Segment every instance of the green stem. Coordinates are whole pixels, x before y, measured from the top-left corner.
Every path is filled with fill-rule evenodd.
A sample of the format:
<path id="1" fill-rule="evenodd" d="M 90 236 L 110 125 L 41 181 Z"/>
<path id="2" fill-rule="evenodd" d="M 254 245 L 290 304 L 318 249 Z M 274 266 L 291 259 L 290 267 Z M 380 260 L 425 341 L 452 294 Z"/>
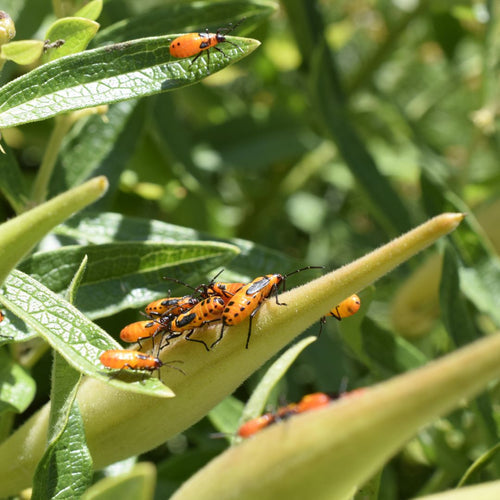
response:
<path id="1" fill-rule="evenodd" d="M 55 121 L 55 125 L 50 138 L 37 176 L 33 187 L 32 196 L 33 203 L 37 205 L 45 201 L 51 176 L 53 172 L 58 154 L 63 140 L 74 122 L 72 116 L 70 114 L 58 116 Z"/>

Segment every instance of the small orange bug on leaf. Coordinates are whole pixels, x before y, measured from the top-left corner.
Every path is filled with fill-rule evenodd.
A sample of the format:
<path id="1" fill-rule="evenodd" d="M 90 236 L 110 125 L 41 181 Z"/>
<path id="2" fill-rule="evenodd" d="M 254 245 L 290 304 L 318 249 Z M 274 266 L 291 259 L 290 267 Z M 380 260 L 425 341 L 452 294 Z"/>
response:
<path id="1" fill-rule="evenodd" d="M 170 45 L 170 55 L 177 58 L 185 58 L 195 56 L 192 61 L 191 66 L 205 50 L 207 57 L 207 67 L 209 70 L 210 62 L 210 49 L 213 48 L 225 55 L 224 51 L 216 46 L 224 42 L 232 45 L 243 51 L 237 44 L 226 39 L 226 35 L 234 30 L 237 26 L 243 22 L 244 18 L 234 25 L 230 24 L 225 28 L 220 28 L 214 33 L 209 33 L 207 28 L 206 32 L 196 33 L 190 33 L 182 35 L 174 39 Z"/>
<path id="2" fill-rule="evenodd" d="M 116 349 L 104 351 L 100 356 L 101 363 L 107 368 L 125 370 L 123 369 L 153 371 L 159 369 L 163 364 L 161 360 L 154 356 L 133 350 Z"/>

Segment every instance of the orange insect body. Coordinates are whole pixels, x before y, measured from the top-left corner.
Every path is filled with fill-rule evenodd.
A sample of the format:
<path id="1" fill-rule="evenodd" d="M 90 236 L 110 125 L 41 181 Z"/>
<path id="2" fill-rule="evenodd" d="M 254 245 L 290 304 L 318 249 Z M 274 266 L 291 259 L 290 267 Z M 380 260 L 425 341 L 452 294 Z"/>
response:
<path id="1" fill-rule="evenodd" d="M 218 33 L 209 33 L 208 31 L 204 33 L 189 33 L 176 38 L 170 45 L 170 53 L 173 57 L 180 58 L 184 58 L 199 55 L 203 51 L 214 47 L 218 44 L 226 41 L 225 36 Z"/>
<path id="2" fill-rule="evenodd" d="M 326 393 L 317 392 L 305 396 L 296 404 L 296 408 L 295 412 L 300 413 L 312 410 L 326 406 L 331 403 L 333 399 L 337 399 Z"/>
<path id="3" fill-rule="evenodd" d="M 224 300 L 218 296 L 211 296 L 201 301 L 188 311 L 179 315 L 173 319 L 169 320 L 166 326 L 171 333 L 165 338 L 166 346 L 170 339 L 177 337 L 184 332 L 189 331 L 185 336 L 185 339 L 191 341 L 203 344 L 207 351 L 210 350 L 206 343 L 202 340 L 190 338 L 195 329 L 209 323 L 220 320 L 225 306 Z"/>
<path id="4" fill-rule="evenodd" d="M 202 326 L 207 323 L 221 319 L 225 306 L 224 300 L 218 296 L 211 296 L 201 301 L 188 311 L 179 315 L 172 320 L 170 324 L 170 330 L 173 332 L 181 332 Z"/>
<path id="5" fill-rule="evenodd" d="M 161 360 L 154 356 L 133 350 L 108 350 L 103 352 L 100 357 L 101 363 L 106 367 L 112 369 L 119 369 L 142 370 L 153 371 L 159 369 L 163 364 Z"/>
<path id="6" fill-rule="evenodd" d="M 209 295 L 216 295 L 222 298 L 227 303 L 239 290 L 245 286 L 245 283 L 217 282 L 207 285 L 206 293 Z"/>
<path id="7" fill-rule="evenodd" d="M 266 413 L 266 414 L 248 421 L 241 425 L 238 430 L 237 434 L 243 438 L 247 438 L 255 434 L 261 430 L 275 422 L 276 419 L 274 414 L 270 413 Z"/>
<path id="8" fill-rule="evenodd" d="M 179 36 L 172 41 L 169 48 L 171 56 L 178 58 L 185 58 L 195 56 L 191 63 L 192 65 L 202 53 L 206 52 L 207 56 L 207 67 L 210 63 L 210 49 L 212 48 L 224 54 L 224 53 L 217 45 L 224 42 L 232 45 L 242 50 L 236 43 L 226 40 L 226 35 L 237 27 L 244 19 L 233 25 L 230 24 L 227 28 L 219 28 L 216 33 L 209 33 L 208 28 L 205 32 L 197 33 L 190 33 Z"/>
<path id="9" fill-rule="evenodd" d="M 353 294 L 338 305 L 329 311 L 328 316 L 332 316 L 339 320 L 349 317 L 357 313 L 361 305 L 361 301 L 359 297 L 355 294 Z"/>
<path id="10" fill-rule="evenodd" d="M 251 282 L 245 285 L 238 290 L 229 301 L 223 313 L 222 318 L 223 325 L 218 339 L 213 343 L 211 347 L 217 344 L 223 337 L 225 326 L 233 326 L 243 321 L 247 318 L 250 318 L 246 344 L 245 348 L 248 348 L 251 332 L 253 318 L 259 309 L 265 299 L 269 298 L 272 294 L 276 294 L 276 303 L 279 305 L 287 305 L 279 302 L 277 294 L 279 287 L 291 275 L 305 270 L 319 268 L 315 266 L 309 266 L 284 275 L 278 274 L 270 274 L 256 278 Z"/>
<path id="11" fill-rule="evenodd" d="M 172 316 L 176 316 L 191 309 L 195 305 L 199 302 L 196 298 L 188 295 L 183 297 L 173 297 L 160 299 L 151 303 L 146 306 L 145 311 L 149 316 L 160 316 L 166 314 Z"/>
<path id="12" fill-rule="evenodd" d="M 238 290 L 229 301 L 224 311 L 222 318 L 224 325 L 232 326 L 241 322 L 250 316 L 259 305 L 274 292 L 277 291 L 279 285 L 285 277 L 279 274 L 269 274 L 255 279 L 251 282 Z"/>
<path id="13" fill-rule="evenodd" d="M 326 406 L 332 402 L 337 397 L 319 392 L 304 396 L 298 403 L 292 403 L 283 407 L 278 408 L 275 412 L 270 412 L 244 423 L 238 430 L 239 437 L 247 438 L 255 434 L 265 428 L 275 423 L 289 418 L 294 415 L 317 409 Z"/>
<path id="14" fill-rule="evenodd" d="M 162 325 L 154 321 L 149 320 L 145 320 L 132 323 L 123 328 L 120 333 L 120 337 L 123 341 L 131 343 L 132 342 L 139 342 L 144 339 L 150 338 L 166 329 Z"/>

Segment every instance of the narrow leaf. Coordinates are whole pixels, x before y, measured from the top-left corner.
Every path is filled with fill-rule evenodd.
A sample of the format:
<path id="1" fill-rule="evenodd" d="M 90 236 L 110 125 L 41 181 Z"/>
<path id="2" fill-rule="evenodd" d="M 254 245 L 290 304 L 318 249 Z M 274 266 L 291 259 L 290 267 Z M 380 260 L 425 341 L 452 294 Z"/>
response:
<path id="1" fill-rule="evenodd" d="M 272 390 L 287 371 L 302 351 L 313 342 L 317 340 L 317 337 L 311 336 L 300 341 L 285 351 L 270 367 L 253 392 L 246 405 L 241 416 L 241 422 L 254 418 L 262 413 L 268 400 Z"/>
<path id="2" fill-rule="evenodd" d="M 83 495 L 82 500 L 107 500 L 112 499 L 135 500 L 152 500 L 154 496 L 156 477 L 156 471 L 154 465 L 150 463 L 145 462 L 137 464 L 129 473 L 113 477 L 106 477 L 95 484 Z"/>
<path id="3" fill-rule="evenodd" d="M 83 258 L 88 257 L 87 271 L 81 284 L 75 305 L 91 319 L 110 315 L 126 308 L 141 307 L 148 302 L 166 296 L 174 283 L 164 281 L 163 276 L 173 277 L 186 281 L 193 281 L 232 259 L 239 252 L 236 247 L 222 243 L 206 242 L 187 242 L 165 243 L 149 242 L 128 242 L 86 246 L 67 246 L 51 252 L 37 253 L 22 263 L 19 269 L 40 281 L 56 293 L 65 293 Z"/>
<path id="4" fill-rule="evenodd" d="M 210 240 L 212 237 L 189 228 L 169 224 L 161 221 L 125 216 L 113 213 L 99 213 L 93 214 L 87 212 L 83 215 L 77 215 L 62 225 L 55 229 L 55 233 L 72 238 L 82 244 L 96 244 L 109 243 L 115 241 L 134 241 L 138 240 L 161 241 Z M 284 273 L 300 267 L 300 263 L 279 252 L 243 239 L 235 238 L 221 241 L 239 247 L 240 253 L 224 268 L 233 272 L 234 278 L 241 277 L 241 281 L 253 279 L 256 270 L 262 273 L 274 272 L 279 269 Z"/>
<path id="5" fill-rule="evenodd" d="M 48 447 L 35 472 L 32 500 L 42 500 L 48 498 L 71 499 L 80 497 L 90 484 L 92 477 L 92 460 L 86 444 L 82 418 L 75 399 L 82 375 L 69 366 L 63 358 L 56 353 L 54 360 L 52 379 L 51 402 L 51 412 L 49 420 Z"/>
<path id="6" fill-rule="evenodd" d="M 0 89 L 0 128 L 12 126 L 48 118 L 64 112 L 116 102 L 191 85 L 241 59 L 255 50 L 261 44 L 255 40 L 231 37 L 227 40 L 236 43 L 238 47 L 230 45 L 223 53 L 215 52 L 210 58 L 210 68 L 208 68 L 206 58 L 200 58 L 193 66 L 190 59 L 176 59 L 170 56 L 169 45 L 179 35 L 173 34 L 159 37 L 142 39 L 103 47 L 64 57 L 41 66 L 9 83 Z"/>
<path id="7" fill-rule="evenodd" d="M 164 397 L 172 397 L 172 392 L 155 378 L 149 378 L 143 382 L 143 374 L 128 374 L 129 384 L 116 377 L 110 380 L 109 371 L 100 364 L 99 357 L 102 352 L 109 349 L 119 349 L 121 346 L 96 325 L 89 320 L 76 308 L 29 276 L 19 271 L 13 271 L 4 284 L 0 300 L 3 305 L 15 314 L 40 335 L 73 367 L 80 372 L 117 386 L 131 391 Z"/>

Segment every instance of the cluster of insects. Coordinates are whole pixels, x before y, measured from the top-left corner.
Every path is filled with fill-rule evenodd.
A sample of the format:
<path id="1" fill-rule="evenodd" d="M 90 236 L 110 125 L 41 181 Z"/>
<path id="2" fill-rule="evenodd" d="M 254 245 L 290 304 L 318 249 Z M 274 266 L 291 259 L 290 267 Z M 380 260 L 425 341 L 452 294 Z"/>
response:
<path id="1" fill-rule="evenodd" d="M 172 278 L 167 278 L 182 284 L 193 290 L 193 294 L 180 297 L 166 297 L 148 304 L 144 310 L 149 319 L 132 323 L 123 328 L 120 335 L 122 341 L 141 345 L 141 341 L 150 339 L 154 342 L 159 337 L 158 351 L 167 346 L 172 339 L 183 336 L 184 340 L 201 343 L 208 352 L 222 340 L 227 327 L 234 326 L 249 318 L 249 323 L 245 347 L 248 348 L 251 336 L 253 319 L 266 299 L 274 296 L 277 305 L 287 305 L 278 301 L 278 294 L 280 287 L 284 289 L 286 280 L 290 275 L 318 267 L 308 266 L 285 275 L 277 274 L 270 274 L 258 277 L 248 283 L 240 282 L 224 282 L 216 281 L 217 275 L 207 284 L 202 284 L 195 288 Z M 100 357 L 101 363 L 108 368 L 151 371 L 159 369 L 164 363 L 156 356 L 133 350 L 107 350 Z M 357 295 L 353 295 L 330 310 L 327 315 L 340 320 L 356 313 L 360 307 L 360 300 Z M 221 324 L 218 337 L 210 346 L 203 340 L 191 337 L 200 327 L 217 322 Z M 326 320 L 322 318 L 321 324 Z"/>

